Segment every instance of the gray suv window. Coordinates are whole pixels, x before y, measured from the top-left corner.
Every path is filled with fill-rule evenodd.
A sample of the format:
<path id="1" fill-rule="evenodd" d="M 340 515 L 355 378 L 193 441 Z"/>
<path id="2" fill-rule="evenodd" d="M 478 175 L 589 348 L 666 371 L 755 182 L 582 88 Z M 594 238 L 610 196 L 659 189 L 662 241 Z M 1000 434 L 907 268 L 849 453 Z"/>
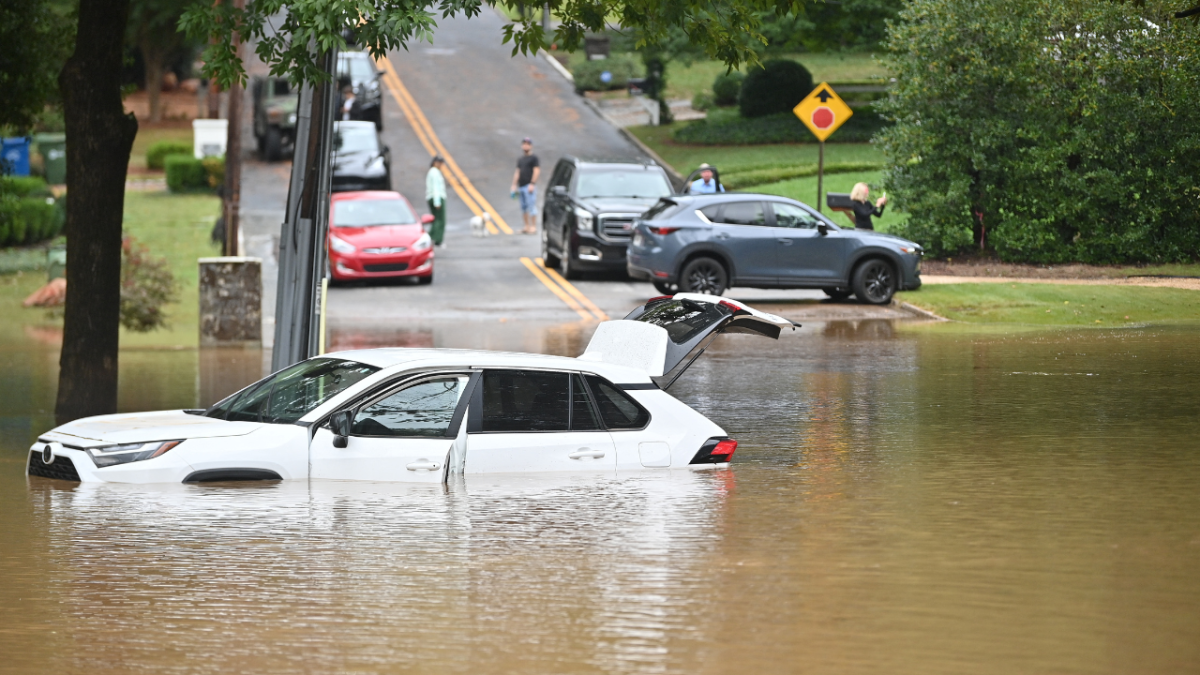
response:
<path id="1" fill-rule="evenodd" d="M 815 229 L 820 221 L 816 216 L 799 207 L 790 204 L 774 202 L 772 204 L 775 215 L 776 227 L 782 227 L 808 229 Z"/>
<path id="2" fill-rule="evenodd" d="M 726 224 L 766 226 L 764 203 L 756 201 L 726 203 L 720 220 Z"/>

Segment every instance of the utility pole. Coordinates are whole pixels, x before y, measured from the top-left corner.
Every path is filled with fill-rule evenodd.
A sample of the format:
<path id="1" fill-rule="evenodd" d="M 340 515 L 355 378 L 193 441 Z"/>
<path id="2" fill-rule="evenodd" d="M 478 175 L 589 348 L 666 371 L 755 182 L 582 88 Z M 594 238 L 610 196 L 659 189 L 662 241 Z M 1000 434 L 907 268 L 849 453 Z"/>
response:
<path id="1" fill-rule="evenodd" d="M 334 113 L 337 100 L 335 72 L 336 49 L 318 55 L 318 60 L 327 77 L 326 81 L 315 85 L 307 85 L 302 89 L 298 106 L 295 148 L 285 221 L 281 229 L 274 346 L 272 357 L 272 371 L 277 371 L 317 354 L 319 341 L 320 284 L 326 273 L 327 260 L 325 246 L 328 224 Z"/>
<path id="2" fill-rule="evenodd" d="M 223 255 L 236 256 L 240 254 L 238 243 L 239 236 L 240 183 L 241 175 L 241 106 L 243 95 L 243 89 L 239 81 L 235 81 L 230 87 L 227 109 L 227 136 L 225 162 L 223 212 L 225 231 Z M 238 60 L 242 60 L 242 41 L 235 30 L 233 34 L 235 55 Z M 245 0 L 233 0 L 234 7 L 239 10 L 244 8 Z"/>

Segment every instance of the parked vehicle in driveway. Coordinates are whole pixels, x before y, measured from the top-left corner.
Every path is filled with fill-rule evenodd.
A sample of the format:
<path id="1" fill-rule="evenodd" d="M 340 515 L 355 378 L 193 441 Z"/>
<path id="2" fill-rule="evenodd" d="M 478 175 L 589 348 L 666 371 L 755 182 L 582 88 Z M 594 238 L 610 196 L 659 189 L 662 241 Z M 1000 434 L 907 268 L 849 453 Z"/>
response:
<path id="1" fill-rule="evenodd" d="M 676 284 L 681 291 L 719 295 L 730 287 L 821 289 L 832 298 L 842 299 L 854 294 L 862 303 L 888 304 L 897 290 L 919 289 L 922 248 L 914 242 L 880 232 L 841 228 L 803 203 L 772 195 L 731 193 L 663 198 L 638 220 L 628 253 L 627 268 L 631 277 L 651 281 L 661 292 L 672 292 Z"/>
<path id="2" fill-rule="evenodd" d="M 721 332 L 749 333 L 776 339 L 792 322 L 719 297 L 681 294 L 673 298 L 655 298 L 623 319 L 600 323 L 581 357 L 444 349 L 370 349 L 319 356 L 284 369 L 205 409 L 110 415 L 80 419 L 43 433 L 26 458 L 28 475 L 69 481 L 135 483 L 316 479 L 441 483 L 456 475 L 515 473 L 691 470 L 727 467 L 738 445 L 716 424 L 665 391 Z"/>
<path id="3" fill-rule="evenodd" d="M 251 89 L 253 101 L 253 128 L 257 143 L 258 152 L 264 161 L 280 161 L 286 148 L 294 145 L 298 99 L 298 93 L 294 91 L 286 78 L 276 77 L 256 77 L 252 80 Z"/>
<path id="4" fill-rule="evenodd" d="M 390 149 L 382 143 L 375 126 L 369 121 L 339 121 L 334 123 L 334 163 L 332 175 L 332 191 L 391 190 Z"/>
<path id="5" fill-rule="evenodd" d="M 337 74 L 339 89 L 344 86 L 352 87 L 362 119 L 373 123 L 378 131 L 382 131 L 382 93 L 381 78 L 374 61 L 368 52 L 347 51 L 337 53 Z"/>
<path id="6" fill-rule="evenodd" d="M 330 278 L 335 281 L 343 281 L 415 276 L 420 284 L 432 283 L 434 271 L 433 243 L 408 200 L 398 192 L 384 191 L 335 192 L 331 197 L 329 228 L 327 240 Z"/>
<path id="7" fill-rule="evenodd" d="M 558 266 L 565 277 L 576 278 L 581 271 L 624 270 L 626 251 L 635 219 L 659 200 L 673 192 L 665 170 L 651 162 L 610 162 L 586 161 L 567 156 L 559 160 L 551 176 L 549 189 L 544 202 L 542 229 L 542 253 L 547 266 Z"/>

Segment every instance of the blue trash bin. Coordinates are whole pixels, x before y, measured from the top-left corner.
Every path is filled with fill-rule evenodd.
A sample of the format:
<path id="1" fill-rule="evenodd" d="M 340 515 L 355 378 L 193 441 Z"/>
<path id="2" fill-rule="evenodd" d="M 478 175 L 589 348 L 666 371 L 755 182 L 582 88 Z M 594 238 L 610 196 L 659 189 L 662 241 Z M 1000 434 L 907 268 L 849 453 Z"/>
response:
<path id="1" fill-rule="evenodd" d="M 2 150 L 0 150 L 0 173 L 7 175 L 30 176 L 30 137 L 18 137 L 2 139 Z"/>

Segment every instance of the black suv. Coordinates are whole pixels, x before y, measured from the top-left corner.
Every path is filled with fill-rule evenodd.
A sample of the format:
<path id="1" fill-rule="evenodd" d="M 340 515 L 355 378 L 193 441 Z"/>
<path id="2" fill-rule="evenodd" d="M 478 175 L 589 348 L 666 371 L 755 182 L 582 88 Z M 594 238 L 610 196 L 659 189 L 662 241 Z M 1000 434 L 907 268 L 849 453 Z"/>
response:
<path id="1" fill-rule="evenodd" d="M 376 67 L 375 63 L 368 52 L 346 51 L 337 54 L 337 74 L 339 90 L 347 85 L 352 87 L 355 94 L 357 106 L 361 112 L 360 119 L 374 122 L 377 130 L 382 130 L 382 91 L 380 74 Z"/>
<path id="2" fill-rule="evenodd" d="M 666 172 L 655 163 L 644 160 L 621 162 L 587 161 L 568 156 L 559 160 L 552 174 L 544 204 L 542 222 L 542 255 L 547 265 L 558 266 L 565 277 L 574 278 L 584 270 L 625 270 L 626 250 L 633 233 L 633 225 L 638 216 L 673 191 Z"/>

